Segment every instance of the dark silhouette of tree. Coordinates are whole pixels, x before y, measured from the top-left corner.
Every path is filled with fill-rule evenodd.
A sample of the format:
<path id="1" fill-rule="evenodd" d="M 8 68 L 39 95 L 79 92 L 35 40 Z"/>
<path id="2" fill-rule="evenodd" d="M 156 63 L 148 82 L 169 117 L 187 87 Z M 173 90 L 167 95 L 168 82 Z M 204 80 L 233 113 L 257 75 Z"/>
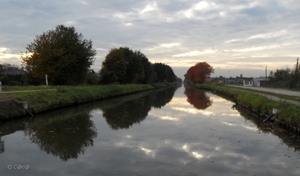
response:
<path id="1" fill-rule="evenodd" d="M 133 125 L 133 124 L 138 123 L 144 120 L 147 116 L 151 108 L 151 104 L 150 97 L 146 96 L 138 99 L 129 101 L 111 108 L 104 108 L 102 109 L 103 113 L 103 116 L 112 129 L 116 130 L 123 129 L 127 129 Z"/>
<path id="2" fill-rule="evenodd" d="M 196 83 L 201 83 L 205 82 L 205 79 L 210 76 L 211 73 L 213 73 L 213 67 L 212 67 L 208 64 L 205 62 L 200 62 L 191 67 L 189 69 L 185 75 L 185 77 L 186 81 L 190 81 Z"/>
<path id="3" fill-rule="evenodd" d="M 198 89 L 192 88 L 194 87 L 185 86 L 185 92 L 184 92 L 187 97 L 187 101 L 197 109 L 202 110 L 206 109 L 207 108 L 212 105 L 212 100 L 202 91 Z"/>
<path id="4" fill-rule="evenodd" d="M 151 106 L 155 108 L 160 108 L 164 106 L 171 101 L 173 97 L 175 92 L 178 88 L 179 87 L 171 87 L 167 89 L 165 89 L 163 90 L 152 94 L 151 97 Z"/>
<path id="5" fill-rule="evenodd" d="M 121 83 L 147 83 L 150 77 L 151 73 L 151 64 L 148 59 L 144 54 L 139 51 L 134 51 L 126 47 L 121 47 L 117 49 L 116 48 L 111 50 L 106 57 L 103 63 L 100 71 L 101 77 L 101 82 L 105 84 L 114 83 L 116 82 Z"/>
<path id="6" fill-rule="evenodd" d="M 105 84 L 114 83 L 116 82 L 121 83 L 126 83 L 126 78 L 127 64 L 124 53 L 121 49 L 111 49 L 109 53 L 107 55 L 105 59 L 102 64 L 102 67 L 100 71 L 101 78 L 101 82 Z"/>
<path id="7" fill-rule="evenodd" d="M 139 51 L 134 51 L 126 47 L 121 47 L 117 49 L 116 48 L 111 50 L 106 57 L 103 63 L 100 71 L 101 77 L 101 83 L 107 84 L 114 83 L 119 83 L 123 84 L 128 83 L 143 83 L 166 82 L 174 82 L 178 79 L 170 66 L 160 63 L 151 64 L 148 59 L 144 54 Z"/>
<path id="8" fill-rule="evenodd" d="M 288 68 L 286 69 L 277 69 L 274 73 L 270 74 L 270 77 L 269 77 L 271 81 L 287 81 L 291 80 L 292 76 L 292 71 Z"/>
<path id="9" fill-rule="evenodd" d="M 127 129 L 129 128 L 134 124 L 139 123 L 145 119 L 147 117 L 148 113 L 151 109 L 151 107 L 160 108 L 170 102 L 174 94 L 174 93 L 178 87 L 169 87 L 171 88 L 161 90 L 157 92 L 150 93 L 149 95 L 143 96 L 139 98 L 127 101 L 125 101 L 114 106 L 105 107 L 101 108 L 103 113 L 103 116 L 110 127 L 115 130 L 123 129 Z"/>
<path id="10" fill-rule="evenodd" d="M 165 64 L 161 63 L 154 63 L 153 66 L 153 71 L 155 76 L 154 81 L 155 82 L 175 82 L 177 78 L 173 71 L 171 67 Z"/>
<path id="11" fill-rule="evenodd" d="M 46 74 L 48 75 L 49 83 L 57 85 L 76 84 L 83 83 L 86 79 L 86 75 L 95 58 L 96 52 L 92 47 L 92 41 L 84 39 L 82 33 L 77 33 L 74 27 L 66 27 L 62 25 L 58 25 L 54 30 L 50 30 L 42 34 L 37 36 L 34 41 L 27 45 L 26 50 L 26 54 L 22 53 L 21 56 L 22 63 L 24 67 L 31 76 L 38 79 L 43 80 Z"/>
<path id="12" fill-rule="evenodd" d="M 49 119 L 49 123 L 46 123 L 48 120 L 43 118 L 43 123 L 37 119 L 29 123 L 28 128 L 24 132 L 26 136 L 29 136 L 29 138 L 33 143 L 37 144 L 40 150 L 44 151 L 48 154 L 52 154 L 53 156 L 58 157 L 62 160 L 65 161 L 72 158 L 77 158 L 79 154 L 84 154 L 86 148 L 93 145 L 93 140 L 97 135 L 96 129 L 93 123 L 90 119 L 89 113 L 82 113 L 76 114 L 76 112 L 74 117 L 68 118 L 64 117 L 70 115 L 66 114 L 62 114 L 66 116 L 57 117 Z"/>

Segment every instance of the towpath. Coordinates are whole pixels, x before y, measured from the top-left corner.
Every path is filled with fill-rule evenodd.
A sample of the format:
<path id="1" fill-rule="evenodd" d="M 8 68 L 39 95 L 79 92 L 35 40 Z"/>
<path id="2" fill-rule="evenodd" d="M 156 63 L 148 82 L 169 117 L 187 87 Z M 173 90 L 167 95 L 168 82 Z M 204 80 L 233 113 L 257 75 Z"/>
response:
<path id="1" fill-rule="evenodd" d="M 30 92 L 45 91 L 53 91 L 58 89 L 43 89 L 45 90 L 41 89 L 36 89 L 38 90 L 30 90 L 16 91 L 2 91 L 0 94 L 6 94 L 15 93 Z"/>
<path id="2" fill-rule="evenodd" d="M 269 88 L 259 87 L 255 87 L 239 86 L 235 86 L 229 85 L 227 86 L 233 87 L 236 89 L 237 89 L 245 91 L 248 89 L 259 91 L 261 92 L 256 92 L 250 91 L 252 92 L 266 97 L 273 100 L 278 101 L 283 101 L 288 102 L 292 104 L 294 104 L 300 107 L 300 93 L 299 91 L 295 91 L 284 89 Z M 298 99 L 299 97 L 299 101 L 290 100 L 282 98 L 279 97 L 275 95 L 273 95 L 265 94 L 268 93 L 268 92 L 282 95 L 287 95 L 296 97 Z M 265 92 L 267 93 L 264 93 Z"/>

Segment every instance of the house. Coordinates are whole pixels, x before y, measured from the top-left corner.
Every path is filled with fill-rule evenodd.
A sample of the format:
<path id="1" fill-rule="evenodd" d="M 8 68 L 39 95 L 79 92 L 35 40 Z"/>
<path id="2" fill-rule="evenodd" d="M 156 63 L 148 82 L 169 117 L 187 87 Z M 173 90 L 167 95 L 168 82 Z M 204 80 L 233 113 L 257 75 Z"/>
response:
<path id="1" fill-rule="evenodd" d="M 3 70 L 1 74 L 6 75 L 25 75 L 26 73 L 26 72 L 20 69 L 16 68 L 10 68 L 6 70 Z"/>
<path id="2" fill-rule="evenodd" d="M 227 81 L 227 83 L 232 84 L 234 84 L 238 81 L 234 78 L 230 77 Z"/>
<path id="3" fill-rule="evenodd" d="M 254 83 L 253 78 L 253 77 L 243 77 L 243 86 L 253 86 L 253 81 Z"/>
<path id="4" fill-rule="evenodd" d="M 205 80 L 205 82 L 211 82 L 213 80 L 209 77 L 206 77 Z"/>
<path id="5" fill-rule="evenodd" d="M 254 80 L 253 86 L 259 87 L 263 85 L 264 83 L 265 85 L 267 81 L 266 78 L 265 78 L 259 77 L 261 78 L 256 78 L 252 79 Z"/>

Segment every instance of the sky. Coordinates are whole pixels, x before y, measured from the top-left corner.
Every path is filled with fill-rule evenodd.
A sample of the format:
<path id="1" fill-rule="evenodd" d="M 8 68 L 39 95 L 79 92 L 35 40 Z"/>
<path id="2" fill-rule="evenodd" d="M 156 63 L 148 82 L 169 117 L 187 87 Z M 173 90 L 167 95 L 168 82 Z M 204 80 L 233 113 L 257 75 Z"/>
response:
<path id="1" fill-rule="evenodd" d="M 58 0 L 0 0 L 0 64 L 6 63 L 21 65 L 20 52 L 26 52 L 26 46 L 32 42 L 38 36 L 59 25 L 72 26 L 87 39 L 93 41 L 93 47 L 97 52 L 96 58 L 92 68 L 96 71 L 100 70 L 105 57 L 111 48 L 128 47 L 134 50 L 138 50 L 145 54 L 152 63 L 160 62 L 171 66 L 177 76 L 182 78 L 188 68 L 199 62 L 206 62 L 214 68 L 213 76 L 237 77 L 242 74 L 246 77 L 254 77 L 265 76 L 265 71 L 269 72 L 278 69 L 294 68 L 298 57 L 300 57 L 300 0 L 204 0 L 163 0 L 159 1 L 143 0 Z"/>

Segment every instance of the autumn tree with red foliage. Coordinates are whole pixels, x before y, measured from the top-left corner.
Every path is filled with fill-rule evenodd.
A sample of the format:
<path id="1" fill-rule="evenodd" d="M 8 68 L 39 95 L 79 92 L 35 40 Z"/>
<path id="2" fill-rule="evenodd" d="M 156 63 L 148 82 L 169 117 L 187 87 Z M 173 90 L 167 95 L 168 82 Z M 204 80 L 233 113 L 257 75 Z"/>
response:
<path id="1" fill-rule="evenodd" d="M 205 82 L 206 78 L 210 76 L 211 73 L 213 73 L 213 67 L 208 64 L 205 62 L 198 62 L 198 63 L 191 67 L 189 69 L 185 75 L 185 77 L 186 81 L 190 81 L 196 83 L 201 83 Z"/>
<path id="2" fill-rule="evenodd" d="M 184 92 L 187 97 L 187 101 L 197 109 L 201 110 L 205 110 L 207 108 L 212 105 L 213 102 L 212 101 L 204 92 L 198 89 L 192 88 L 194 87 L 185 86 L 185 92 Z"/>

